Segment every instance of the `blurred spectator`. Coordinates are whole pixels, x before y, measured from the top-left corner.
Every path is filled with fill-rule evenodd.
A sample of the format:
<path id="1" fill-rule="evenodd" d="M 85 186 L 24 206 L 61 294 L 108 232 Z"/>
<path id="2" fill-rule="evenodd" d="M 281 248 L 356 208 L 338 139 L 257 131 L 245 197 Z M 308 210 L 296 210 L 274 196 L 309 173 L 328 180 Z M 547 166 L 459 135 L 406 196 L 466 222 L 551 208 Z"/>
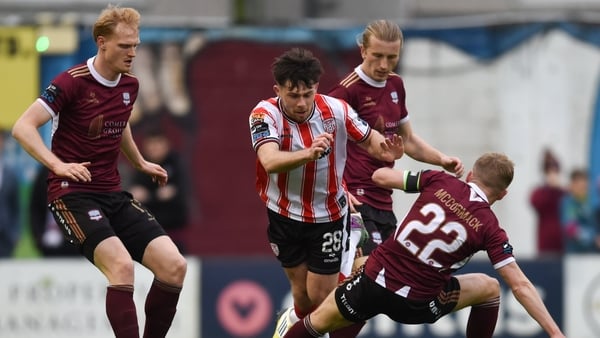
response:
<path id="1" fill-rule="evenodd" d="M 569 192 L 562 198 L 560 211 L 562 227 L 565 235 L 565 248 L 567 253 L 583 253 L 598 252 L 600 247 L 600 237 L 596 228 L 592 209 L 587 200 L 588 190 L 588 175 L 586 170 L 582 169 L 576 169 L 571 172 L 570 177 Z"/>
<path id="2" fill-rule="evenodd" d="M 55 257 L 74 256 L 79 257 L 80 253 L 76 246 L 68 242 L 56 222 L 48 207 L 47 196 L 47 182 L 48 170 L 45 166 L 41 166 L 33 182 L 31 196 L 29 204 L 30 220 L 31 230 L 36 247 L 43 257 Z"/>
<path id="3" fill-rule="evenodd" d="M 530 202 L 537 216 L 537 248 L 539 256 L 558 255 L 563 254 L 564 248 L 560 217 L 560 203 L 566 191 L 562 186 L 560 180 L 560 165 L 558 160 L 549 149 L 546 149 L 543 154 L 542 168 L 543 172 L 543 183 L 534 189 L 530 196 Z"/>
<path id="4" fill-rule="evenodd" d="M 140 172 L 136 171 L 131 178 L 131 185 L 128 189 L 135 198 L 146 206 L 153 214 L 174 241 L 182 254 L 186 253 L 185 237 L 182 230 L 186 227 L 188 220 L 188 209 L 186 187 L 187 182 L 179 154 L 174 151 L 166 135 L 157 130 L 152 130 L 144 136 L 141 150 L 145 158 L 160 165 L 168 172 L 169 178 L 166 185 L 160 186 L 153 182 L 151 177 Z"/>
<path id="5" fill-rule="evenodd" d="M 7 132 L 0 128 L 0 258 L 11 257 L 18 241 L 21 231 L 20 222 L 18 177 L 17 172 L 6 161 L 4 142 L 7 136 Z"/>

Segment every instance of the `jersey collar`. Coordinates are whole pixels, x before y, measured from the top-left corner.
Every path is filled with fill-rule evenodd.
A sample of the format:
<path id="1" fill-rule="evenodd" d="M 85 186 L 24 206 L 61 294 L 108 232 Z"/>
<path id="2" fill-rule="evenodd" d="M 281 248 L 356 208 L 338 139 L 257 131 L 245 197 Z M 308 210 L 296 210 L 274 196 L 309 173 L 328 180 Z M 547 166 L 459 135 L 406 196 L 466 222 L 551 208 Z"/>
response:
<path id="1" fill-rule="evenodd" d="M 105 86 L 110 87 L 116 87 L 118 84 L 120 80 L 122 74 L 118 74 L 118 75 L 117 79 L 113 81 L 106 79 L 100 75 L 100 74 L 95 68 L 93 64 L 96 57 L 96 56 L 92 57 L 87 60 L 87 65 L 90 71 L 92 76 L 100 83 Z"/>
<path id="2" fill-rule="evenodd" d="M 376 81 L 371 78 L 362 71 L 359 64 L 354 70 L 356 72 L 360 79 L 361 79 L 368 84 L 373 87 L 380 88 L 384 88 L 386 84 L 386 80 L 382 81 Z"/>
<path id="3" fill-rule="evenodd" d="M 477 195 L 483 199 L 489 204 L 489 201 L 486 195 L 481 188 L 478 187 L 475 183 L 471 182 L 469 182 L 468 185 L 474 190 Z"/>

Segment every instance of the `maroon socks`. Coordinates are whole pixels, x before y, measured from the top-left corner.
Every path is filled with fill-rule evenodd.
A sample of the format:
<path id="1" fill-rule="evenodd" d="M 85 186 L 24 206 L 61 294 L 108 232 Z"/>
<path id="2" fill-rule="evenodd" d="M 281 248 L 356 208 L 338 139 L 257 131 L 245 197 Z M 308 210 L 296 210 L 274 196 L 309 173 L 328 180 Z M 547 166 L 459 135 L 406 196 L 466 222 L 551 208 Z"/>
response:
<path id="1" fill-rule="evenodd" d="M 143 338 L 164 338 L 166 335 L 170 327 L 176 312 L 176 308 L 181 290 L 181 287 L 178 287 L 166 284 L 155 279 L 150 289 L 146 299 L 145 308 L 146 319 Z"/>
<path id="2" fill-rule="evenodd" d="M 139 338 L 139 328 L 137 320 L 136 310 L 133 298 L 133 285 L 115 285 L 107 287 L 106 304 L 106 313 L 116 338 Z"/>
<path id="3" fill-rule="evenodd" d="M 491 338 L 494 331 L 497 320 L 499 310 L 500 298 L 496 297 L 484 303 L 472 306 L 467 325 L 466 336 L 468 338 Z"/>
<path id="4" fill-rule="evenodd" d="M 331 338 L 353 338 L 357 337 L 362 327 L 367 323 L 364 321 L 362 322 L 355 323 L 349 326 L 330 332 L 329 334 Z"/>
<path id="5" fill-rule="evenodd" d="M 284 336 L 286 338 L 311 338 L 320 337 L 321 335 L 313 329 L 310 320 L 310 316 L 305 316 L 303 319 L 293 325 Z"/>

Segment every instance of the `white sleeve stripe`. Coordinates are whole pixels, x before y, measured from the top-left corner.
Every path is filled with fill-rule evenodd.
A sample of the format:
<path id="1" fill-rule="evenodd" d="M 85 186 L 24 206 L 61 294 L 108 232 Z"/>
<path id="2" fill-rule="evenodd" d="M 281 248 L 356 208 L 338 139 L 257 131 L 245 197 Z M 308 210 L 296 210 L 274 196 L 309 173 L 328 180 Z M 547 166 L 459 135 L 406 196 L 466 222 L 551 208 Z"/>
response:
<path id="1" fill-rule="evenodd" d="M 493 268 L 497 270 L 498 269 L 503 267 L 511 263 L 516 261 L 514 257 L 509 257 L 493 265 Z"/>
<path id="2" fill-rule="evenodd" d="M 48 104 L 40 98 L 37 98 L 37 100 L 46 110 L 51 116 L 53 118 L 55 118 L 57 115 L 49 105 L 48 107 Z"/>

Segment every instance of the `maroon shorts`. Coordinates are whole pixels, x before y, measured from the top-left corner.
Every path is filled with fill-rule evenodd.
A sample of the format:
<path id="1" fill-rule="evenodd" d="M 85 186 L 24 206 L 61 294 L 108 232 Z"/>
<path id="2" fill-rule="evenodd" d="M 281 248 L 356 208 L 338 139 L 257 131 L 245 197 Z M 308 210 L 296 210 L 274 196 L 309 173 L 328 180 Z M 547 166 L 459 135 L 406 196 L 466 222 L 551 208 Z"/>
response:
<path id="1" fill-rule="evenodd" d="M 141 263 L 145 249 L 150 241 L 166 233 L 153 215 L 127 192 L 93 193 L 71 193 L 63 196 L 51 202 L 49 208 L 66 239 L 70 242 L 78 246 L 83 255 L 93 263 L 94 251 L 97 245 L 106 238 L 117 236 L 123 243 L 134 260 Z"/>

